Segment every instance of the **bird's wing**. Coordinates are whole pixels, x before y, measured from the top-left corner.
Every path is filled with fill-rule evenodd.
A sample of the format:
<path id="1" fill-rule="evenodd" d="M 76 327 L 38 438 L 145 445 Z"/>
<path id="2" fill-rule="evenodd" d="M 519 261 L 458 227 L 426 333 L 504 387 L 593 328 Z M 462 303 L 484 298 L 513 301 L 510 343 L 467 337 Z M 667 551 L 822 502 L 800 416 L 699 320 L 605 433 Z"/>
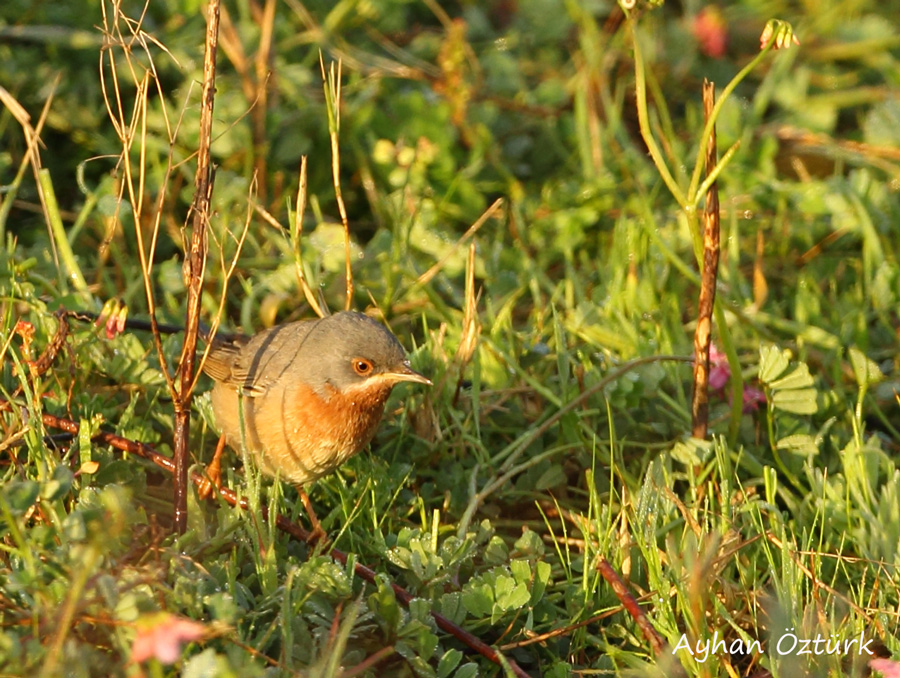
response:
<path id="1" fill-rule="evenodd" d="M 229 335 L 225 337 L 216 336 L 211 343 L 206 359 L 203 364 L 203 371 L 216 381 L 221 382 L 228 382 L 231 378 L 233 366 L 238 359 L 242 350 L 250 341 L 251 337 L 240 335 Z"/>
<path id="2" fill-rule="evenodd" d="M 305 340 L 312 328 L 317 324 L 318 320 L 306 320 L 277 326 L 263 331 L 250 338 L 242 337 L 219 343 L 215 339 L 203 370 L 217 381 L 235 388 L 245 396 L 257 397 L 266 393 L 274 383 L 278 382 L 290 366 L 297 360 Z"/>

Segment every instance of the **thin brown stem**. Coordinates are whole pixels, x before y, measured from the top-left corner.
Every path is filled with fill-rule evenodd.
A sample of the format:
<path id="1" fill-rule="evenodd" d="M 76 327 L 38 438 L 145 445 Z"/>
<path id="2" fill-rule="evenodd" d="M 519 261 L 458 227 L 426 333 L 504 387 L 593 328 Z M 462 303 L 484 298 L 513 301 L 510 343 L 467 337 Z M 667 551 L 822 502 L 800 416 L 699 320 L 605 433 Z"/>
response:
<path id="1" fill-rule="evenodd" d="M 354 287 L 351 264 L 351 246 L 349 222 L 342 194 L 340 178 L 340 154 L 339 139 L 340 119 L 342 63 L 338 60 L 336 70 L 333 61 L 327 73 L 325 68 L 324 61 L 320 52 L 320 66 L 324 83 L 332 157 L 332 176 L 336 200 L 344 232 L 346 293 L 345 306 L 346 311 L 351 308 Z"/>
<path id="2" fill-rule="evenodd" d="M 452 257 L 456 255 L 458 248 L 475 235 L 478 231 L 503 205 L 503 198 L 498 198 L 491 204 L 454 244 L 448 250 L 444 256 L 417 279 L 415 283 L 416 286 L 424 285 L 431 281 L 440 271 Z"/>
<path id="3" fill-rule="evenodd" d="M 119 162 L 124 178 L 118 189 L 119 204 L 123 203 L 122 197 L 127 193 L 134 219 L 139 258 L 153 337 L 162 372 L 171 396 L 176 398 L 176 388 L 163 349 L 160 330 L 156 318 L 156 306 L 150 272 L 152 267 L 168 181 L 172 171 L 172 156 L 170 152 L 156 205 L 152 209 L 153 223 L 147 248 L 142 221 L 147 142 L 147 100 L 150 83 L 155 82 L 158 95 L 162 93 L 153 57 L 149 48 L 151 42 L 171 57 L 164 46 L 140 29 L 143 15 L 135 21 L 122 14 L 119 5 L 112 4 L 110 15 L 105 1 L 101 6 L 103 15 L 103 31 L 106 38 L 106 47 L 102 53 L 99 71 L 102 91 L 108 115 L 116 131 L 123 149 Z M 135 89 L 135 104 L 130 119 L 127 119 L 118 77 L 117 50 L 121 51 L 127 70 L 131 75 Z M 136 42 L 146 53 L 148 67 L 140 76 L 131 53 Z M 168 140 L 171 144 L 175 137 L 164 102 L 165 96 L 159 96 L 161 114 L 166 127 Z M 139 164 L 136 171 L 132 164 L 131 153 L 136 137 L 139 138 Z M 104 60 L 108 61 L 109 85 L 107 85 L 107 71 Z M 113 220 L 119 221 L 118 210 Z M 127 35 L 121 31 L 124 23 Z M 140 184 L 136 189 L 135 180 Z"/>
<path id="4" fill-rule="evenodd" d="M 664 639 L 655 629 L 643 611 L 618 574 L 607 560 L 601 556 L 597 564 L 597 569 L 603 577 L 611 586 L 616 596 L 634 619 L 644 636 L 650 644 L 653 654 L 658 657 L 665 651 L 666 643 Z"/>
<path id="5" fill-rule="evenodd" d="M 694 385 L 692 403 L 692 436 L 699 439 L 706 439 L 708 431 L 708 397 L 709 367 L 712 324 L 720 250 L 719 241 L 719 205 L 717 181 L 710 185 L 707 195 L 704 215 L 703 248 L 703 266 L 698 307 L 698 318 L 694 338 L 695 361 L 694 366 Z M 707 174 L 713 173 L 717 162 L 716 133 L 714 124 L 710 129 L 710 137 L 707 145 L 706 166 Z M 703 92 L 704 113 L 708 121 L 713 112 L 715 101 L 715 91 L 714 84 L 704 79 Z"/>
<path id="6" fill-rule="evenodd" d="M 318 302 L 306 278 L 303 266 L 302 253 L 303 215 L 306 209 L 307 197 L 307 167 L 308 163 L 307 156 L 302 156 L 299 175 L 295 217 L 292 225 L 291 236 L 292 245 L 299 285 L 307 302 L 319 317 L 324 317 L 325 313 Z"/>
<path id="7" fill-rule="evenodd" d="M 192 209 L 193 217 L 190 246 L 185 261 L 185 275 L 188 287 L 188 294 L 184 343 L 179 361 L 180 387 L 174 402 L 175 407 L 173 456 L 174 470 L 174 528 L 177 533 L 183 533 L 187 525 L 188 451 L 192 397 L 193 391 L 202 289 L 208 250 L 207 229 L 213 182 L 210 161 L 210 150 L 215 92 L 216 60 L 219 23 L 219 0 L 210 0 L 207 12 L 207 30 L 204 60 L 197 172 L 195 176 L 195 194 Z"/>

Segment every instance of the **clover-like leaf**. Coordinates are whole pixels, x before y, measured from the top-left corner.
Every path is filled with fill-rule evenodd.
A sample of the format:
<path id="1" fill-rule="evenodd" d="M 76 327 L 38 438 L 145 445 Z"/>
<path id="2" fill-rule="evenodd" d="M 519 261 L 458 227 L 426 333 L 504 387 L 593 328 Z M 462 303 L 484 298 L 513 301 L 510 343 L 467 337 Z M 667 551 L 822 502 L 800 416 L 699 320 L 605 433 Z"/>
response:
<path id="1" fill-rule="evenodd" d="M 773 390 L 790 390 L 810 388 L 815 383 L 809 372 L 808 366 L 804 363 L 800 363 L 791 373 L 786 376 L 771 382 L 767 385 Z"/>
<path id="2" fill-rule="evenodd" d="M 807 434 L 794 434 L 785 437 L 778 440 L 775 447 L 780 450 L 784 450 L 800 456 L 809 456 L 817 454 L 819 450 L 815 437 Z"/>
<path id="3" fill-rule="evenodd" d="M 773 345 L 760 347 L 759 379 L 764 383 L 768 384 L 776 379 L 784 373 L 788 367 L 789 363 L 787 352 Z"/>
<path id="4" fill-rule="evenodd" d="M 884 376 L 878 365 L 857 348 L 851 347 L 849 350 L 849 356 L 854 376 L 859 386 L 864 389 L 883 380 Z"/>
<path id="5" fill-rule="evenodd" d="M 772 396 L 772 401 L 774 408 L 795 414 L 814 414 L 819 409 L 816 401 L 817 393 L 815 389 L 792 389 L 790 390 L 775 391 Z"/>
<path id="6" fill-rule="evenodd" d="M 483 618 L 489 614 L 493 606 L 493 592 L 491 586 L 485 583 L 478 583 L 467 586 L 462 595 L 462 602 L 468 613 L 477 618 Z"/>
<path id="7" fill-rule="evenodd" d="M 452 675 L 454 670 L 459 664 L 463 656 L 462 651 L 453 648 L 446 651 L 438 662 L 437 671 L 438 678 L 447 678 Z"/>

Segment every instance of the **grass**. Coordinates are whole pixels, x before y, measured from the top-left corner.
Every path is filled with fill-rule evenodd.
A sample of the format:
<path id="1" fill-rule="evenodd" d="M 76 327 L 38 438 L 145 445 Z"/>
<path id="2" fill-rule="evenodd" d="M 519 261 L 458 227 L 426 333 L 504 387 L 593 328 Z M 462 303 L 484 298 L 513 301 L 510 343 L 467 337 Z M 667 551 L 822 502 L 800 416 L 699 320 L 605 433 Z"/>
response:
<path id="1" fill-rule="evenodd" d="M 136 318 L 148 314 L 139 252 L 145 252 L 159 321 L 183 325 L 187 296 L 181 263 L 197 142 L 203 15 L 182 2 L 149 7 L 140 32 L 132 33 L 141 8 L 82 3 L 33 7 L 13 1 L 0 10 L 0 80 L 4 84 L 0 155 L 0 397 L 15 404 L 3 412 L 0 512 L 0 676 L 512 676 L 436 625 L 437 611 L 531 675 L 866 676 L 870 658 L 854 639 L 882 658 L 899 656 L 898 346 L 897 49 L 890 12 L 846 1 L 806 11 L 784 3 L 723 5 L 730 45 L 719 59 L 704 54 L 691 32 L 697 8 L 640 5 L 630 21 L 610 6 L 523 0 L 516 5 L 316 3 L 230 6 L 222 30 L 212 149 L 216 172 L 201 316 L 247 330 L 311 315 L 308 298 L 338 310 L 346 304 L 345 252 L 351 251 L 354 308 L 379 311 L 435 386 L 397 388 L 373 445 L 309 490 L 319 516 L 347 564 L 278 530 L 263 518 L 261 503 L 303 523 L 305 517 L 294 489 L 270 483 L 232 457 L 225 482 L 251 497 L 246 509 L 189 499 L 188 530 L 172 535 L 172 479 L 154 466 L 92 438 L 101 429 L 172 454 L 174 405 L 159 363 L 175 364 L 183 337 L 164 336 L 159 356 L 149 333 L 130 331 L 106 339 L 104 328 L 76 322 L 47 370 L 34 362 L 54 340 L 57 308 L 96 311 L 114 297 Z M 718 176 L 723 238 L 714 338 L 731 356 L 713 365 L 728 382 L 710 392 L 710 439 L 691 439 L 690 355 L 697 304 L 696 206 L 702 205 L 700 82 L 714 79 L 721 102 L 717 128 L 721 153 L 739 143 Z M 189 446 L 196 468 L 211 456 L 216 437 L 200 382 Z M 758 35 L 771 17 L 789 20 L 803 44 L 760 56 Z M 615 572 L 665 645 L 659 652 L 603 565 Z M 765 395 L 760 408 L 736 414 L 735 383 Z M 44 412 L 82 424 L 74 437 L 45 425 Z M 790 634 L 822 642 L 820 654 L 788 650 Z M 97 24 L 115 38 L 97 73 Z M 150 638 L 158 658 L 134 661 L 137 644 Z M 374 584 L 354 576 L 356 561 L 377 571 Z M 729 97 L 723 88 L 757 58 Z M 392 582 L 411 593 L 410 605 L 400 604 Z M 172 661 L 161 661 L 166 642 L 176 644 Z M 304 190 L 299 190 L 301 155 L 307 155 Z"/>

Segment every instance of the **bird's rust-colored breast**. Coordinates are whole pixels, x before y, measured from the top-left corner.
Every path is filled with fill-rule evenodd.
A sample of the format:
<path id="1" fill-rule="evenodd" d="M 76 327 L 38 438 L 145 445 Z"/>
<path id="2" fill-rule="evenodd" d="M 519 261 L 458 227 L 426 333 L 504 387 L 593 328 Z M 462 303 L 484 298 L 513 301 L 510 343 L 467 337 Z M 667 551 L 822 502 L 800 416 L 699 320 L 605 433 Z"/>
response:
<path id="1" fill-rule="evenodd" d="M 383 414 L 385 402 L 391 390 L 389 385 L 382 383 L 362 383 L 341 392 L 329 386 L 323 398 L 304 384 L 267 393 L 263 398 L 244 398 L 245 441 L 262 470 L 294 484 L 305 484 L 329 473 L 359 451 L 372 439 Z M 240 431 L 233 431 L 231 437 L 230 444 L 240 450 Z M 237 407 L 237 393 L 232 390 L 235 411 Z"/>

